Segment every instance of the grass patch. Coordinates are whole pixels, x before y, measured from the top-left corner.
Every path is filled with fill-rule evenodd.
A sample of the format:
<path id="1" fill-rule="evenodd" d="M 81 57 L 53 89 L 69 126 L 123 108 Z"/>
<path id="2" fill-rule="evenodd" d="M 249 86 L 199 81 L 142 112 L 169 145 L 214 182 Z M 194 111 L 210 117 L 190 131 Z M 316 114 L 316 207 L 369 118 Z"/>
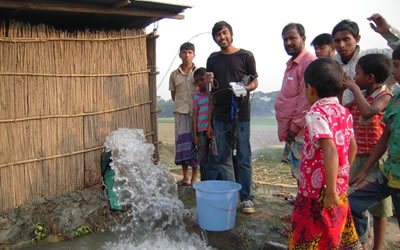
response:
<path id="1" fill-rule="evenodd" d="M 174 121 L 174 118 L 172 117 L 170 118 L 158 118 L 158 123 L 172 123 L 173 125 Z"/>
<path id="2" fill-rule="evenodd" d="M 281 158 L 283 150 L 283 144 L 277 140 L 276 129 L 276 121 L 274 117 L 256 117 L 251 119 L 251 131 L 253 138 L 253 142 L 256 142 L 260 149 L 254 151 L 253 154 L 252 164 L 253 168 L 253 180 L 261 181 L 272 184 L 285 184 L 296 185 L 295 179 L 291 176 L 291 170 L 289 165 L 281 162 Z M 158 119 L 158 129 L 160 144 L 159 143 L 160 163 L 161 163 L 169 167 L 177 167 L 175 164 L 175 146 L 174 125 L 173 118 L 164 118 L 162 119 Z"/>
<path id="3" fill-rule="evenodd" d="M 159 140 L 162 144 L 167 145 L 175 145 L 175 131 L 174 123 L 158 123 L 158 132 Z"/>
<path id="4" fill-rule="evenodd" d="M 168 167 L 177 167 L 175 164 L 175 145 L 170 145 L 172 144 L 167 145 L 165 144 L 161 144 L 159 145 L 160 163 Z"/>
<path id="5" fill-rule="evenodd" d="M 290 165 L 285 163 L 281 162 L 281 158 L 283 150 L 283 147 L 267 147 L 262 149 L 261 149 L 254 153 L 254 157 L 252 162 L 253 168 L 253 180 L 264 182 L 271 184 L 277 184 L 296 185 L 296 180 L 292 177 Z"/>

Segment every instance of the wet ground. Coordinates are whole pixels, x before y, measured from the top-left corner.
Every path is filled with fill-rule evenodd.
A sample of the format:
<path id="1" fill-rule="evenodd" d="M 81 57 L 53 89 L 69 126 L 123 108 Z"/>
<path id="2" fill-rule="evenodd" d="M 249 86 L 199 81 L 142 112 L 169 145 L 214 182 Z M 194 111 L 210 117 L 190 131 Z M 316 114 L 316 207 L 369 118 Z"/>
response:
<path id="1" fill-rule="evenodd" d="M 296 191 L 296 187 L 289 185 L 280 185 L 272 184 L 254 183 L 253 189 L 255 196 L 254 202 L 256 210 L 254 214 L 246 215 L 237 210 L 236 223 L 233 229 L 225 232 L 208 232 L 199 228 L 197 220 L 190 216 L 190 213 L 186 215 L 184 221 L 189 232 L 194 232 L 207 238 L 208 244 L 216 249 L 222 250 L 241 249 L 257 250 L 262 249 L 286 249 L 287 239 L 280 235 L 280 231 L 290 223 L 280 221 L 279 216 L 292 213 L 293 206 L 288 203 L 287 199 L 292 198 Z M 25 249 L 74 249 L 82 249 L 86 250 L 93 249 L 100 249 L 106 242 L 118 237 L 115 233 L 106 232 L 91 234 L 68 241 L 46 244 L 47 240 L 43 242 L 44 244 L 32 245 Z M 394 217 L 389 218 L 384 249 L 390 250 L 395 249 L 400 249 L 400 231 Z M 179 196 L 186 208 L 195 213 L 196 211 L 196 194 L 193 188 L 187 186 L 178 188 Z M 52 235 L 53 240 L 59 240 L 56 235 Z"/>
<path id="2" fill-rule="evenodd" d="M 256 197 L 253 202 L 254 202 L 256 210 L 254 214 L 246 215 L 238 211 L 237 213 L 235 226 L 232 230 L 224 232 L 206 232 L 208 239 L 210 245 L 220 250 L 243 249 L 286 249 L 287 243 L 287 238 L 283 237 L 280 232 L 283 228 L 289 226 L 289 223 L 282 221 L 278 218 L 282 215 L 291 214 L 293 206 L 288 203 L 287 199 L 292 197 L 296 190 L 296 188 L 285 186 L 280 186 L 256 184 L 254 187 Z M 400 230 L 394 217 L 390 217 L 388 221 L 384 249 L 391 250 L 400 249 Z M 196 206 L 195 197 L 195 191 L 189 187 L 180 187 L 179 191 L 180 197 L 184 203 L 186 208 L 191 208 Z M 201 233 L 197 223 L 190 220 L 186 220 L 187 227 L 188 231 Z"/>
<path id="3" fill-rule="evenodd" d="M 234 229 L 228 232 L 222 233 L 211 233 L 209 238 L 211 245 L 215 246 L 219 249 L 238 249 L 239 245 L 243 249 L 281 249 L 285 249 L 287 244 L 287 239 L 280 235 L 280 231 L 290 223 L 280 221 L 279 216 L 292 213 L 293 206 L 287 202 L 287 198 L 297 193 L 296 183 L 291 176 L 289 165 L 281 162 L 281 155 L 284 144 L 277 139 L 277 128 L 273 126 L 262 126 L 258 125 L 251 127 L 251 143 L 253 154 L 253 188 L 256 198 L 254 202 L 257 211 L 251 215 L 245 215 L 238 212 L 237 217 L 236 225 Z M 400 249 L 400 229 L 395 218 L 389 218 L 386 232 L 384 249 L 391 250 Z M 160 151 L 164 157 L 162 159 L 169 159 L 169 162 L 173 167 L 174 145 L 162 144 Z M 180 179 L 180 167 L 173 171 L 175 179 Z M 160 135 L 169 130 L 162 124 Z M 193 192 L 191 197 L 194 199 L 194 190 L 185 192 Z M 195 201 L 193 199 L 191 206 L 194 206 Z M 274 246 L 273 242 L 278 243 L 278 246 Z M 190 190 L 190 188 L 186 187 L 184 189 Z M 163 140 L 162 135 L 159 140 Z M 187 205 L 187 200 L 183 202 Z"/>
<path id="4" fill-rule="evenodd" d="M 284 145 L 278 141 L 276 135 L 276 128 L 265 126 L 255 126 L 251 128 L 251 140 L 253 151 L 253 188 L 255 196 L 254 202 L 256 211 L 253 215 L 247 215 L 237 212 L 235 227 L 231 230 L 224 232 L 207 232 L 202 230 L 198 227 L 197 222 L 190 217 L 185 218 L 186 227 L 188 231 L 195 232 L 206 236 L 210 245 L 220 250 L 229 249 L 286 249 L 287 239 L 280 235 L 280 231 L 290 223 L 280 221 L 279 216 L 292 213 L 293 206 L 287 202 L 288 197 L 292 197 L 297 191 L 295 183 L 290 175 L 290 167 L 286 164 L 280 162 L 280 156 Z M 102 233 L 91 236 L 79 238 L 77 240 L 51 245 L 47 248 L 40 249 L 71 249 L 97 249 L 101 246 L 100 242 L 105 240 L 113 235 L 107 233 Z M 384 249 L 390 250 L 395 249 L 400 249 L 400 230 L 394 217 L 390 217 L 388 224 Z M 181 199 L 187 208 L 192 210 L 196 208 L 195 190 L 190 187 L 179 187 L 179 194 Z M 169 143 L 163 143 L 160 148 L 162 159 L 168 165 L 173 166 L 174 146 Z M 176 179 L 180 178 L 180 169 L 174 170 L 173 174 Z M 167 132 L 169 139 L 174 138 Z M 28 249 L 36 249 L 34 246 Z"/>

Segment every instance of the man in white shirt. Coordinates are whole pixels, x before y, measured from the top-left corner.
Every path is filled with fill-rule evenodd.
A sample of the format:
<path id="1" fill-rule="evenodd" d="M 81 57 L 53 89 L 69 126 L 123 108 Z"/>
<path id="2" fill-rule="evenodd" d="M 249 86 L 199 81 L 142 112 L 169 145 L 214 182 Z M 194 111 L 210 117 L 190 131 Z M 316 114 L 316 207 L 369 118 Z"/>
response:
<path id="1" fill-rule="evenodd" d="M 391 58 L 392 50 L 388 48 L 382 49 L 375 48 L 373 49 L 362 50 L 358 44 L 360 40 L 359 29 L 357 23 L 347 19 L 338 23 L 333 29 L 332 33 L 334 45 L 337 53 L 333 58 L 341 63 L 346 74 L 353 80 L 356 74 L 355 69 L 359 58 L 365 55 L 375 53 L 383 54 Z M 376 32 L 380 34 L 388 41 L 388 45 L 394 48 L 400 44 L 399 33 L 393 28 L 389 26 L 384 18 L 378 14 L 375 14 L 368 18 L 368 20 L 372 21 L 371 26 Z M 353 96 L 351 91 L 344 90 L 342 100 L 342 104 L 345 105 L 353 100 Z M 384 83 L 390 88 L 396 83 L 392 77 L 389 77 Z"/>

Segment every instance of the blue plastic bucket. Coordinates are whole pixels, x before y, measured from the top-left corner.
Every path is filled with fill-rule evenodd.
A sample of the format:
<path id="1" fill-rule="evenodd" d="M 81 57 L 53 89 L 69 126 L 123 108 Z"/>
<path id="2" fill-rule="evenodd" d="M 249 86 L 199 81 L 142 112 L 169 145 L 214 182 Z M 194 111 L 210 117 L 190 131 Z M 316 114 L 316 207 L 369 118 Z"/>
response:
<path id="1" fill-rule="evenodd" d="M 238 193 L 242 186 L 238 183 L 227 181 L 204 181 L 193 184 L 196 193 L 198 224 L 202 229 L 210 231 L 225 231 L 230 230 L 234 227 L 236 218 L 236 212 L 238 197 Z"/>

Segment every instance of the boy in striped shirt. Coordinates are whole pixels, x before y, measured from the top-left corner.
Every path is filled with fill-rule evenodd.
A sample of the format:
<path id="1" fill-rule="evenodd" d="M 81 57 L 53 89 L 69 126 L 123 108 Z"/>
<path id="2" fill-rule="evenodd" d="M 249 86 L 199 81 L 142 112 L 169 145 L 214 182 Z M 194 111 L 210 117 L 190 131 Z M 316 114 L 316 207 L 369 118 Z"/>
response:
<path id="1" fill-rule="evenodd" d="M 193 141 L 194 145 L 198 148 L 198 152 L 200 168 L 201 181 L 207 180 L 207 167 L 209 144 L 209 140 L 206 134 L 208 123 L 208 118 L 209 96 L 207 90 L 207 74 L 206 69 L 201 67 L 197 69 L 194 73 L 195 84 L 198 88 L 195 93 L 193 99 Z"/>

